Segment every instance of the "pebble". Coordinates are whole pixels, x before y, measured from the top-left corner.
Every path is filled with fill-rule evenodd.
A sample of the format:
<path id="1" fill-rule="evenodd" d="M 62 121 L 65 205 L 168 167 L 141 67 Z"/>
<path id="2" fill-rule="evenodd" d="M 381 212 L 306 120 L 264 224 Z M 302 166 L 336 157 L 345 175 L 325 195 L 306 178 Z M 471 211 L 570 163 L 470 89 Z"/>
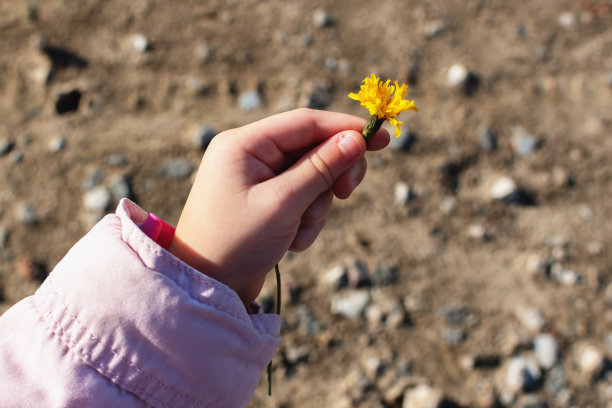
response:
<path id="1" fill-rule="evenodd" d="M 394 201 L 396 205 L 400 206 L 404 206 L 415 198 L 415 194 L 413 190 L 407 183 L 403 182 L 398 182 L 400 183 L 396 183 L 394 193 Z"/>
<path id="2" fill-rule="evenodd" d="M 458 88 L 463 88 L 466 84 L 469 76 L 469 72 L 465 66 L 457 63 L 451 66 L 447 72 L 446 78 L 446 82 L 449 87 L 460 89 Z"/>
<path id="3" fill-rule="evenodd" d="M 547 333 L 543 333 L 536 336 L 533 341 L 533 345 L 536 359 L 538 363 L 543 369 L 547 370 L 553 367 L 558 362 L 559 348 L 556 339 L 551 335 Z"/>
<path id="4" fill-rule="evenodd" d="M 162 165 L 159 169 L 159 174 L 167 178 L 180 180 L 185 179 L 191 175 L 195 168 L 189 160 L 180 158 L 176 158 Z"/>
<path id="5" fill-rule="evenodd" d="M 519 307 L 515 309 L 515 314 L 517 318 L 523 327 L 528 330 L 535 333 L 539 332 L 544 327 L 545 323 L 544 319 L 541 315 L 536 309 L 532 308 Z"/>
<path id="6" fill-rule="evenodd" d="M 18 221 L 23 224 L 28 225 L 32 225 L 38 222 L 38 215 L 36 210 L 32 204 L 28 203 L 22 203 L 17 206 L 16 211 L 16 216 Z"/>
<path id="7" fill-rule="evenodd" d="M 332 94 L 328 85 L 315 85 L 312 90 L 309 94 L 307 99 L 307 107 L 313 109 L 325 109 L 331 102 L 332 98 Z"/>
<path id="8" fill-rule="evenodd" d="M 239 107 L 242 111 L 247 112 L 255 110 L 261 107 L 261 96 L 257 90 L 248 91 L 243 93 L 239 96 L 239 102 L 238 100 Z"/>
<path id="9" fill-rule="evenodd" d="M 554 263 L 550 269 L 550 274 L 552 278 L 563 285 L 568 286 L 574 286 L 579 283 L 582 279 L 580 275 L 576 272 L 570 269 L 565 268 L 559 263 Z"/>
<path id="10" fill-rule="evenodd" d="M 500 178 L 494 182 L 490 189 L 490 197 L 495 200 L 510 202 L 514 202 L 519 194 L 520 190 L 518 186 L 514 180 L 506 176 Z"/>
<path id="11" fill-rule="evenodd" d="M 465 308 L 460 306 L 452 305 L 444 305 L 438 312 L 440 316 L 442 316 L 447 324 L 455 326 L 460 325 L 466 321 L 470 317 L 470 312 Z"/>
<path id="12" fill-rule="evenodd" d="M 441 20 L 436 20 L 425 23 L 424 28 L 424 34 L 425 38 L 430 39 L 438 36 L 442 34 L 446 28 L 445 23 Z"/>
<path id="13" fill-rule="evenodd" d="M 511 145 L 513 150 L 518 157 L 526 157 L 532 154 L 539 145 L 539 140 L 534 136 L 528 133 L 520 126 L 515 126 L 512 128 Z"/>
<path id="14" fill-rule="evenodd" d="M 104 174 L 102 170 L 98 168 L 92 170 L 82 183 L 81 186 L 81 190 L 87 191 L 98 185 L 102 182 L 104 178 Z"/>
<path id="15" fill-rule="evenodd" d="M 548 259 L 538 254 L 530 254 L 527 258 L 525 262 L 525 269 L 528 274 L 533 277 L 540 276 L 548 276 L 550 267 Z"/>
<path id="16" fill-rule="evenodd" d="M 319 333 L 322 329 L 322 324 L 318 320 L 314 318 L 310 309 L 305 304 L 300 304 L 296 311 L 296 315 L 298 322 L 298 329 L 301 335 L 310 336 Z"/>
<path id="17" fill-rule="evenodd" d="M 441 341 L 449 345 L 454 346 L 458 345 L 464 342 L 467 338 L 467 334 L 462 328 L 456 327 L 446 327 L 448 328 L 443 328 L 440 332 L 438 336 Z"/>
<path id="18" fill-rule="evenodd" d="M 57 153 L 61 151 L 65 148 L 66 144 L 66 139 L 62 137 L 55 137 L 49 141 L 48 147 L 51 152 L 53 153 Z"/>
<path id="19" fill-rule="evenodd" d="M 371 280 L 368 269 L 367 265 L 363 262 L 359 260 L 355 259 L 350 259 L 347 264 L 347 271 L 348 285 L 352 288 L 357 288 L 366 287 L 371 285 Z"/>
<path id="20" fill-rule="evenodd" d="M 328 70 L 333 72 L 338 70 L 339 66 L 339 63 L 337 59 L 333 57 L 327 57 L 325 60 L 325 66 Z"/>
<path id="21" fill-rule="evenodd" d="M 333 26 L 335 23 L 334 19 L 330 15 L 326 10 L 322 9 L 316 9 L 313 14 L 313 24 L 315 28 L 319 29 Z"/>
<path id="22" fill-rule="evenodd" d="M 108 165 L 113 166 L 123 166 L 128 164 L 128 159 L 126 158 L 128 157 L 123 154 L 114 153 L 112 154 L 108 154 L 105 158 L 104 162 Z"/>
<path id="23" fill-rule="evenodd" d="M 23 153 L 17 150 L 14 150 L 9 153 L 10 160 L 14 163 L 19 163 L 22 161 L 23 157 Z"/>
<path id="24" fill-rule="evenodd" d="M 129 179 L 126 175 L 117 175 L 111 179 L 109 183 L 109 187 L 113 200 L 117 203 L 120 199 L 125 198 L 132 199 L 133 197 L 131 186 Z"/>
<path id="25" fill-rule="evenodd" d="M 284 350 L 285 362 L 289 365 L 296 365 L 302 363 L 307 362 L 310 354 L 310 346 L 306 345 L 300 346 L 286 346 Z"/>
<path id="26" fill-rule="evenodd" d="M 484 150 L 488 152 L 496 149 L 498 145 L 497 136 L 495 132 L 491 129 L 487 127 L 483 127 L 478 129 L 477 134 L 477 138 L 479 146 Z"/>
<path id="27" fill-rule="evenodd" d="M 201 43 L 196 46 L 195 51 L 196 56 L 197 60 L 201 63 L 205 63 L 210 62 L 213 58 L 215 51 L 213 47 L 207 44 Z"/>
<path id="28" fill-rule="evenodd" d="M 136 34 L 132 36 L 131 40 L 132 46 L 137 52 L 142 53 L 146 52 L 150 49 L 150 45 L 148 40 L 144 35 L 140 34 Z"/>
<path id="29" fill-rule="evenodd" d="M 455 197 L 451 196 L 445 196 L 441 201 L 439 205 L 439 207 L 440 211 L 444 214 L 449 215 L 457 211 L 457 200 Z"/>
<path id="30" fill-rule="evenodd" d="M 210 89 L 210 85 L 196 77 L 190 75 L 185 81 L 186 88 L 190 91 L 196 95 L 205 95 Z"/>
<path id="31" fill-rule="evenodd" d="M 344 288 L 348 286 L 348 281 L 347 268 L 342 265 L 337 265 L 324 274 L 323 275 L 323 281 L 335 289 L 340 289 Z"/>
<path id="32" fill-rule="evenodd" d="M 187 133 L 187 138 L 190 143 L 197 148 L 205 151 L 212 140 L 217 134 L 217 133 L 211 125 L 205 123 L 191 126 Z"/>
<path id="33" fill-rule="evenodd" d="M 478 224 L 472 224 L 468 227 L 467 234 L 470 239 L 477 240 L 487 240 L 487 234 L 485 229 L 482 225 Z"/>
<path id="34" fill-rule="evenodd" d="M 526 395 L 521 395 L 517 400 L 514 406 L 517 408 L 549 408 L 548 403 L 544 397 L 536 394 L 528 394 Z"/>
<path id="35" fill-rule="evenodd" d="M 103 212 L 107 210 L 111 203 L 111 194 L 109 190 L 105 187 L 100 185 L 95 187 L 88 191 L 83 195 L 83 203 L 86 209 L 96 212 Z"/>
<path id="36" fill-rule="evenodd" d="M 331 299 L 331 310 L 332 314 L 339 315 L 353 319 L 360 317 L 370 302 L 370 296 L 367 291 L 359 290 L 354 290 L 349 292 L 333 295 Z"/>
<path id="37" fill-rule="evenodd" d="M 560 364 L 551 368 L 547 373 L 543 387 L 546 392 L 554 396 L 558 396 L 566 387 L 566 374 L 564 369 Z"/>
<path id="38" fill-rule="evenodd" d="M 375 272 L 375 280 L 376 284 L 381 286 L 390 285 L 397 281 L 397 268 L 391 266 L 385 261 L 378 261 Z"/>
<path id="39" fill-rule="evenodd" d="M 408 152 L 412 146 L 416 139 L 416 135 L 412 132 L 402 127 L 400 137 L 394 137 L 392 136 L 390 141 L 389 148 L 396 151 Z"/>
<path id="40" fill-rule="evenodd" d="M 574 353 L 574 359 L 584 380 L 589 382 L 597 379 L 601 374 L 604 368 L 605 362 L 605 356 L 602 350 L 598 347 L 592 344 L 584 342 L 575 346 Z"/>
<path id="41" fill-rule="evenodd" d="M 404 399 L 402 404 L 402 408 L 438 408 L 443 401 L 443 395 L 441 391 L 426 384 L 420 384 L 413 388 L 406 390 L 404 394 Z"/>
<path id="42" fill-rule="evenodd" d="M 508 389 L 513 392 L 527 392 L 532 391 L 538 387 L 541 379 L 542 375 L 537 363 L 534 359 L 527 357 L 517 356 L 510 359 L 507 366 L 505 384 Z"/>
<path id="43" fill-rule="evenodd" d="M 0 156 L 8 154 L 13 149 L 14 145 L 14 143 L 7 138 L 1 138 L 0 141 Z"/>
<path id="44" fill-rule="evenodd" d="M 559 15 L 558 20 L 559 25 L 563 28 L 568 29 L 569 29 L 573 28 L 576 24 L 576 19 L 575 15 L 571 12 L 564 12 Z"/>

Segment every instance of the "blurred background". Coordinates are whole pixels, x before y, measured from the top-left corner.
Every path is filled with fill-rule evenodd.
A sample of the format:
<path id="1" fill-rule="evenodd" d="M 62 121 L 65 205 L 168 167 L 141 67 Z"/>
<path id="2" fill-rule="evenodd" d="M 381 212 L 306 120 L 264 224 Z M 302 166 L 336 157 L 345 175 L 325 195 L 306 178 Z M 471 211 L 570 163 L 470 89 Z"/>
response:
<path id="1" fill-rule="evenodd" d="M 502 0 L 350 1 L 231 0 L 226 1 L 112 0 L 4 0 L 0 10 L 0 312 L 34 291 L 65 253 L 103 214 L 113 211 L 120 197 L 126 197 L 175 224 L 208 141 L 218 133 L 297 106 L 340 111 L 368 117 L 366 110 L 348 97 L 370 73 L 409 84 L 408 96 L 421 111 L 402 114 L 403 134 L 385 151 L 369 154 L 369 175 L 350 199 L 334 204 L 326 229 L 310 250 L 283 258 L 283 343 L 275 357 L 273 397 L 268 397 L 265 376 L 252 402 L 252 407 L 612 407 L 612 257 L 610 250 L 612 206 L 612 2 L 596 0 L 507 2 Z M 267 310 L 274 310 L 274 280 L 267 283 L 259 300 Z"/>

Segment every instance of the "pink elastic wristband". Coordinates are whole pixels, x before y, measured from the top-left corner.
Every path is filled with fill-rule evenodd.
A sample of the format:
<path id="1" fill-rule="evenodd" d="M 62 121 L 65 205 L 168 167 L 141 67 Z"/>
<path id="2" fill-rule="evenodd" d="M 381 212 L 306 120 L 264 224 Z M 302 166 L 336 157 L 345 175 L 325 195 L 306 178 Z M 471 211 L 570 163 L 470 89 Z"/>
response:
<path id="1" fill-rule="evenodd" d="M 140 227 L 145 234 L 159 245 L 165 249 L 168 249 L 174 236 L 175 228 L 158 217 L 154 213 L 149 213 L 146 219 Z"/>

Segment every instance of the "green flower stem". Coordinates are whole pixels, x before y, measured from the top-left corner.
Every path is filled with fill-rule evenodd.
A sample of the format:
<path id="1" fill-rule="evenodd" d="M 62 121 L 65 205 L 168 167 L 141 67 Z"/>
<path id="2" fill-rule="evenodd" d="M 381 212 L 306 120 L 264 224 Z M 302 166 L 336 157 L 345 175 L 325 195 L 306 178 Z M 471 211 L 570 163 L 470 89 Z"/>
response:
<path id="1" fill-rule="evenodd" d="M 281 283 L 280 272 L 278 264 L 276 264 L 275 267 L 277 290 L 276 312 L 279 316 L 281 312 Z M 271 396 L 272 392 L 272 362 L 271 360 L 267 368 L 268 380 L 268 395 Z"/>
<path id="2" fill-rule="evenodd" d="M 363 130 L 362 135 L 367 142 L 371 136 L 376 134 L 381 127 L 385 120 L 385 118 L 380 118 L 376 115 L 372 115 L 368 120 Z"/>

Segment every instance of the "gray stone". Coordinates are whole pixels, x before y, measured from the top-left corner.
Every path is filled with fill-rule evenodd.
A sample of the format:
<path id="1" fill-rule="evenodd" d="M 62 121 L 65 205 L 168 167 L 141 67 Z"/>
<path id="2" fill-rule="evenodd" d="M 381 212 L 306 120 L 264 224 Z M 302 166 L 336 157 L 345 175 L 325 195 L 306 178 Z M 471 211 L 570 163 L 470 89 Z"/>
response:
<path id="1" fill-rule="evenodd" d="M 539 145 L 540 143 L 539 139 L 532 135 L 528 133 L 520 126 L 515 126 L 512 128 L 511 145 L 513 150 L 517 156 L 522 157 L 526 157 L 532 154 Z"/>
<path id="2" fill-rule="evenodd" d="M 441 201 L 439 205 L 439 207 L 440 211 L 444 214 L 449 215 L 453 213 L 457 210 L 457 200 L 455 197 L 451 196 L 445 196 Z"/>
<path id="3" fill-rule="evenodd" d="M 110 180 L 109 187 L 112 197 L 114 201 L 118 201 L 123 198 L 133 199 L 132 193 L 131 184 L 128 177 L 125 175 L 117 175 Z"/>
<path id="4" fill-rule="evenodd" d="M 463 323 L 470 317 L 470 312 L 465 308 L 460 306 L 452 305 L 444 305 L 438 312 L 440 316 L 442 316 L 447 324 L 455 326 Z"/>
<path id="5" fill-rule="evenodd" d="M 425 384 L 420 384 L 413 388 L 406 390 L 404 394 L 404 399 L 402 404 L 402 408 L 438 408 L 442 403 L 444 398 L 441 391 Z"/>
<path id="6" fill-rule="evenodd" d="M 409 151 L 416 139 L 416 135 L 403 127 L 401 129 L 401 133 L 399 137 L 394 137 L 392 136 L 390 141 L 389 148 L 396 151 L 401 151 L 405 152 Z"/>
<path id="7" fill-rule="evenodd" d="M 159 168 L 159 174 L 167 178 L 179 180 L 187 178 L 191 175 L 195 168 L 191 162 L 187 159 L 177 158 L 167 162 Z"/>
<path id="8" fill-rule="evenodd" d="M 105 162 L 107 165 L 114 166 L 123 166 L 128 164 L 128 160 L 126 156 L 123 154 L 113 153 L 115 154 L 110 154 L 105 157 Z"/>
<path id="9" fill-rule="evenodd" d="M 306 305 L 302 304 L 298 306 L 296 311 L 296 315 L 298 323 L 298 329 L 301 335 L 307 336 L 311 336 L 318 333 L 322 330 L 322 324 L 318 320 L 314 318 L 310 309 Z"/>
<path id="10" fill-rule="evenodd" d="M 528 357 L 516 356 L 509 360 L 506 370 L 506 377 L 505 384 L 508 389 L 513 392 L 527 392 L 532 391 L 538 387 L 541 379 L 542 375 L 537 363 L 534 359 Z"/>
<path id="11" fill-rule="evenodd" d="M 322 9 L 317 9 L 313 14 L 313 24 L 315 28 L 319 29 L 332 26 L 335 24 L 334 20 L 326 10 Z"/>
<path id="12" fill-rule="evenodd" d="M 86 192 L 83 196 L 83 203 L 86 209 L 96 212 L 102 212 L 106 211 L 109 207 L 111 203 L 111 194 L 109 190 L 105 187 L 100 185 L 93 188 Z"/>
<path id="13" fill-rule="evenodd" d="M 497 134 L 490 128 L 485 127 L 478 129 L 477 133 L 477 137 L 478 143 L 481 148 L 486 151 L 492 151 L 498 148 Z"/>
<path id="14" fill-rule="evenodd" d="M 34 224 L 38 222 L 38 215 L 36 210 L 32 204 L 28 203 L 22 203 L 17 206 L 16 211 L 16 217 L 19 222 L 26 225 L 30 225 Z"/>
<path id="15" fill-rule="evenodd" d="M 551 368 L 547 373 L 543 387 L 546 392 L 553 396 L 557 396 L 567 387 L 567 383 L 566 374 L 564 369 L 560 364 Z"/>
<path id="16" fill-rule="evenodd" d="M 547 333 L 543 333 L 536 336 L 533 341 L 533 345 L 536 359 L 541 368 L 548 370 L 552 368 L 557 362 L 559 354 L 559 348 L 556 339 L 551 335 Z"/>
<path id="17" fill-rule="evenodd" d="M 440 20 L 436 20 L 425 23 L 424 28 L 424 35 L 426 39 L 431 39 L 442 34 L 446 27 L 445 23 Z"/>
<path id="18" fill-rule="evenodd" d="M 257 90 L 248 91 L 243 93 L 239 96 L 239 100 L 238 102 L 239 106 L 242 111 L 247 112 L 255 110 L 261 107 L 261 96 Z"/>
<path id="19" fill-rule="evenodd" d="M 0 141 L 0 156 L 10 153 L 14 146 L 13 142 L 6 138 L 1 138 Z"/>
<path id="20" fill-rule="evenodd" d="M 333 57 L 327 57 L 325 60 L 325 65 L 328 70 L 333 72 L 338 70 L 339 66 L 339 63 L 337 59 Z"/>
<path id="21" fill-rule="evenodd" d="M 332 94 L 328 86 L 324 85 L 315 85 L 312 90 L 309 94 L 307 103 L 307 107 L 313 109 L 325 109 L 331 102 L 332 98 Z"/>
<path id="22" fill-rule="evenodd" d="M 194 126 L 189 130 L 188 135 L 189 141 L 197 148 L 205 151 L 212 140 L 217 134 L 217 133 L 211 125 L 205 123 Z"/>
<path id="23" fill-rule="evenodd" d="M 17 150 L 14 150 L 10 152 L 9 155 L 10 160 L 14 163 L 19 163 L 21 162 L 23 158 L 23 154 L 21 151 Z"/>
<path id="24" fill-rule="evenodd" d="M 458 327 L 448 327 L 442 329 L 439 334 L 439 339 L 443 342 L 449 345 L 455 346 L 460 344 L 464 342 L 467 337 L 467 333 L 462 329 Z"/>
<path id="25" fill-rule="evenodd" d="M 353 319 L 360 317 L 370 302 L 370 294 L 366 291 L 358 290 L 351 291 L 333 295 L 331 299 L 331 310 L 332 314 L 339 315 Z"/>
<path id="26" fill-rule="evenodd" d="M 104 178 L 104 174 L 102 170 L 97 168 L 92 171 L 88 175 L 81 185 L 81 189 L 84 191 L 90 190 L 101 183 Z"/>
<path id="27" fill-rule="evenodd" d="M 366 287 L 371 285 L 371 280 L 368 269 L 367 265 L 363 262 L 359 260 L 355 259 L 350 259 L 347 263 L 347 269 L 348 285 L 353 288 L 357 288 Z"/>
<path id="28" fill-rule="evenodd" d="M 397 268 L 391 266 L 385 261 L 378 261 L 375 272 L 375 280 L 376 284 L 381 286 L 393 284 L 397 281 Z"/>

